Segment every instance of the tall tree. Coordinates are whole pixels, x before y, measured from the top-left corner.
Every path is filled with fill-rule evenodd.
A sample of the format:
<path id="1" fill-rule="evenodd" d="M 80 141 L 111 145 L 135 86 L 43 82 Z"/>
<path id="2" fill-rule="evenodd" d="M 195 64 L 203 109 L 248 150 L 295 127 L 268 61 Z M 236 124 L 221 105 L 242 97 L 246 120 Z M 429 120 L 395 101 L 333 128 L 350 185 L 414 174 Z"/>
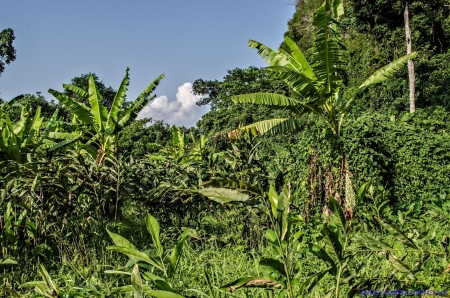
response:
<path id="1" fill-rule="evenodd" d="M 404 55 L 406 50 L 405 43 L 405 31 L 404 14 L 406 0 L 346 0 L 346 13 L 341 20 L 341 24 L 344 31 L 341 41 L 347 49 L 344 57 L 346 62 L 343 66 L 345 73 L 343 80 L 349 88 L 357 88 L 362 80 L 381 67 Z M 450 67 L 450 62 L 448 58 L 450 54 L 450 7 L 447 0 L 409 0 L 410 26 L 414 43 L 414 50 L 419 51 L 419 56 L 414 60 L 415 76 L 415 100 L 416 108 L 440 105 L 450 108 L 450 92 L 448 75 Z M 352 108 L 352 113 L 358 114 L 369 109 L 394 114 L 409 109 L 409 95 L 408 72 L 407 67 L 383 85 L 366 91 Z M 296 6 L 296 12 L 288 24 L 286 35 L 297 43 L 308 59 L 311 54 L 308 45 L 312 44 L 311 23 L 307 21 L 312 19 L 314 10 L 321 5 L 320 0 L 298 0 Z M 287 46 L 283 42 L 281 49 L 288 50 Z"/>
<path id="2" fill-rule="evenodd" d="M 410 109 L 410 113 L 414 113 L 416 109 L 415 106 L 415 76 L 414 63 L 412 59 L 411 58 L 408 62 L 409 87 Z M 405 9 L 404 17 L 405 21 L 405 30 L 407 49 L 407 54 L 411 54 L 412 52 L 412 41 L 410 23 L 409 4 L 407 3 L 406 2 Z"/>
<path id="3" fill-rule="evenodd" d="M 16 51 L 14 47 L 13 46 L 13 42 L 15 39 L 14 33 L 12 29 L 8 28 L 0 32 L 0 76 L 3 72 L 6 64 L 9 64 L 16 59 Z"/>

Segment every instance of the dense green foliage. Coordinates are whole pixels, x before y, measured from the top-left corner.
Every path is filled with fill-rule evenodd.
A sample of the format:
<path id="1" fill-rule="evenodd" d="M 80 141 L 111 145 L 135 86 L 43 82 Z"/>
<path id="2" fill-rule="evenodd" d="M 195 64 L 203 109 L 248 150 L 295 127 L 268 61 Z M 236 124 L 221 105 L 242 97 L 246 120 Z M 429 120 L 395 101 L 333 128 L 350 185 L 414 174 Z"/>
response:
<path id="1" fill-rule="evenodd" d="M 105 86 L 94 73 L 77 77 L 61 92 L 50 90 L 60 103 L 48 102 L 40 93 L 23 95 L 0 105 L 0 236 L 1 296 L 10 297 L 358 297 L 363 291 L 400 289 L 447 290 L 450 283 L 449 245 L 450 237 L 450 136 L 448 44 L 448 8 L 443 1 L 410 1 L 419 93 L 418 112 L 407 114 L 407 82 L 403 65 L 409 57 L 401 58 L 405 51 L 402 17 L 405 2 L 392 0 L 360 1 L 298 1 L 285 41 L 277 52 L 253 40 L 248 44 L 272 65 L 268 68 L 233 69 L 220 81 L 197 79 L 193 85 L 193 92 L 203 96 L 198 105 L 211 105 L 211 110 L 192 128 L 178 127 L 150 119 L 136 120 L 139 111 L 156 96 L 151 96 L 163 75 L 151 83 L 136 100 L 127 102 L 128 70 L 118 90 Z M 275 128 L 272 124 L 263 129 L 254 124 L 271 118 L 296 120 L 299 126 Z M 376 88 L 366 88 L 382 81 Z"/>
<path id="2" fill-rule="evenodd" d="M 4 71 L 5 69 L 5 65 L 9 64 L 15 60 L 16 58 L 16 52 L 12 44 L 15 39 L 14 32 L 12 29 L 8 28 L 0 32 L 0 76 Z"/>

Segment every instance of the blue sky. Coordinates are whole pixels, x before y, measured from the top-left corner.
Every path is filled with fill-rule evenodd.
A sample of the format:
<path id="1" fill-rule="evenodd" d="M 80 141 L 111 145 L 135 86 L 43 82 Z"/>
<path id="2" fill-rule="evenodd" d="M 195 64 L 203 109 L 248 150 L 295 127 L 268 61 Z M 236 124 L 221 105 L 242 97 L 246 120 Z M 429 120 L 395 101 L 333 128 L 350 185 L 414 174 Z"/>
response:
<path id="1" fill-rule="evenodd" d="M 294 13 L 293 0 L 139 0 L 123 1 L 89 0 L 47 0 L 43 1 L 21 0 L 3 1 L 0 13 L 0 29 L 13 28 L 16 38 L 14 44 L 18 58 L 8 66 L 0 78 L 0 97 L 6 101 L 20 94 L 41 91 L 48 100 L 52 99 L 47 89 L 62 90 L 62 84 L 83 73 L 95 72 L 107 86 L 118 87 L 125 73 L 126 66 L 130 67 L 131 82 L 128 93 L 128 100 L 134 99 L 159 74 L 163 73 L 167 76 L 156 89 L 157 99 L 141 113 L 141 117 L 148 116 L 158 119 L 163 119 L 171 124 L 191 126 L 207 111 L 207 107 L 199 108 L 193 103 L 198 99 L 189 92 L 192 82 L 197 79 L 222 79 L 226 74 L 227 69 L 252 66 L 265 66 L 265 62 L 247 44 L 248 39 L 254 39 L 274 48 L 278 47 L 287 28 L 287 22 Z"/>

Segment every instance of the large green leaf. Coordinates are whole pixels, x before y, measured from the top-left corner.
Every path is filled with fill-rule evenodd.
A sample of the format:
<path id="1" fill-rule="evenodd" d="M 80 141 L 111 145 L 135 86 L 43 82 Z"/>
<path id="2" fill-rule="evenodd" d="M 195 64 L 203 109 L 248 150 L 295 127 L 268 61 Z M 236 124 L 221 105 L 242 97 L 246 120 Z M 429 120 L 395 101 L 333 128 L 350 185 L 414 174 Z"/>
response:
<path id="1" fill-rule="evenodd" d="M 160 298 L 184 298 L 184 297 L 175 293 L 166 291 L 157 290 L 153 290 L 151 289 L 147 286 L 143 286 L 145 294 L 151 297 Z"/>
<path id="2" fill-rule="evenodd" d="M 290 192 L 289 187 L 288 185 L 284 185 L 283 190 L 279 195 L 278 205 L 277 206 L 278 217 L 280 228 L 280 240 L 282 241 L 284 240 L 289 228 L 289 220 L 288 220 L 290 209 L 289 210 L 290 202 Z"/>
<path id="3" fill-rule="evenodd" d="M 324 225 L 321 232 L 324 237 L 324 241 L 326 245 L 325 250 L 328 254 L 334 261 L 336 263 L 341 263 L 343 248 L 338 235 L 328 227 Z"/>
<path id="4" fill-rule="evenodd" d="M 368 79 L 361 84 L 357 90 L 355 95 L 356 95 L 363 91 L 367 88 L 376 84 L 383 82 L 387 80 L 391 77 L 399 70 L 405 66 L 408 62 L 408 61 L 417 57 L 417 52 L 412 53 L 401 57 L 397 59 L 373 73 Z"/>
<path id="5" fill-rule="evenodd" d="M 106 228 L 107 232 L 116 246 L 126 247 L 128 248 L 135 249 L 135 246 L 125 238 L 118 234 L 115 234 L 107 229 Z"/>
<path id="6" fill-rule="evenodd" d="M 270 269 L 276 272 L 277 272 L 283 276 L 286 276 L 286 274 L 284 266 L 280 261 L 272 258 L 264 258 L 259 261 L 259 265 L 262 266 L 272 268 Z"/>
<path id="7" fill-rule="evenodd" d="M 146 220 L 146 226 L 148 231 L 151 235 L 153 242 L 156 247 L 156 249 L 157 255 L 161 257 L 163 253 L 163 249 L 160 240 L 160 227 L 158 221 L 154 217 L 149 214 L 148 213 Z"/>
<path id="8" fill-rule="evenodd" d="M 67 139 L 57 143 L 48 148 L 48 152 L 53 152 L 57 150 L 67 146 L 74 143 L 75 142 L 79 140 L 80 136 L 78 136 L 71 139 Z"/>
<path id="9" fill-rule="evenodd" d="M 68 84 L 63 84 L 63 88 L 64 88 L 73 92 L 80 96 L 82 98 L 87 100 L 89 97 L 89 93 L 77 86 Z"/>
<path id="10" fill-rule="evenodd" d="M 76 102 L 69 97 L 55 90 L 49 88 L 48 92 L 54 96 L 56 98 L 75 115 L 77 116 L 77 118 L 85 124 L 92 124 L 93 120 L 91 116 L 88 108 L 82 104 Z"/>
<path id="11" fill-rule="evenodd" d="M 327 264 L 331 266 L 330 273 L 333 273 L 331 274 L 336 275 L 337 273 L 337 266 L 333 260 L 324 249 L 319 246 L 315 244 L 309 243 L 311 244 L 308 244 L 309 251 L 315 255 L 323 261 L 327 263 Z"/>
<path id="12" fill-rule="evenodd" d="M 132 258 L 136 258 L 137 259 L 145 262 L 151 265 L 152 265 L 162 271 L 164 271 L 162 266 L 159 262 L 152 258 L 148 255 L 135 249 L 127 247 L 117 246 L 108 246 L 107 249 L 117 251 L 127 255 L 128 256 Z"/>
<path id="13" fill-rule="evenodd" d="M 298 100 L 284 96 L 284 95 L 272 93 L 253 93 L 251 94 L 245 94 L 234 96 L 231 98 L 234 103 L 249 104 L 256 104 L 272 106 L 283 107 L 293 107 L 301 105 Z"/>
<path id="14" fill-rule="evenodd" d="M 276 289 L 280 289 L 284 287 L 283 284 L 273 279 L 266 277 L 244 277 L 236 280 L 228 284 L 221 286 L 221 289 L 226 290 L 230 290 L 228 291 L 233 292 L 238 289 L 243 287 L 248 288 L 255 288 Z"/>
<path id="15" fill-rule="evenodd" d="M 259 42 L 253 40 L 249 40 L 248 44 L 250 48 L 255 48 L 258 50 L 258 54 L 270 65 L 273 66 L 284 66 L 289 64 L 289 61 L 282 55 L 278 52 L 273 50 L 265 45 Z"/>
<path id="16" fill-rule="evenodd" d="M 348 229 L 348 225 L 343 212 L 342 208 L 335 198 L 331 196 L 330 195 L 328 201 L 328 205 L 329 209 L 333 212 L 333 223 L 340 229 L 343 234 L 346 234 Z"/>
<path id="17" fill-rule="evenodd" d="M 273 185 L 270 185 L 268 196 L 271 207 L 272 213 L 274 217 L 277 217 L 277 213 L 278 203 L 279 197 Z"/>
<path id="18" fill-rule="evenodd" d="M 139 270 L 139 268 L 137 264 L 135 264 L 132 271 L 131 276 L 131 283 L 133 288 L 134 296 L 136 298 L 144 297 L 143 296 L 143 290 L 142 285 L 143 287 L 141 276 Z"/>
<path id="19" fill-rule="evenodd" d="M 39 272 L 41 276 L 45 282 L 48 288 L 51 289 L 57 296 L 60 292 L 60 291 L 58 287 L 53 281 L 47 271 L 44 266 L 40 264 L 39 267 Z"/>
<path id="20" fill-rule="evenodd" d="M 322 89 L 323 89 L 321 81 L 315 81 L 311 79 L 302 72 L 298 72 L 287 67 L 283 66 L 271 66 L 266 68 L 278 78 L 281 79 L 294 91 L 302 97 L 309 100 L 311 99 L 315 100 L 320 98 L 322 102 L 325 101 Z M 303 105 L 305 103 L 298 102 Z"/>
<path id="21" fill-rule="evenodd" d="M 290 49 L 292 57 L 300 64 L 302 68 L 302 72 L 310 79 L 315 81 L 317 78 L 314 73 L 311 66 L 310 65 L 307 61 L 305 57 L 294 41 L 292 41 L 287 35 L 285 38 L 285 42 L 286 44 Z"/>
<path id="22" fill-rule="evenodd" d="M 184 245 L 185 241 L 188 236 L 191 230 L 187 229 L 186 229 L 181 236 L 180 240 L 176 246 L 173 250 L 170 258 L 168 274 L 168 278 L 173 278 L 176 272 L 179 262 L 181 258 Z"/>
<path id="23" fill-rule="evenodd" d="M 44 130 L 39 139 L 38 144 L 42 143 L 44 140 L 48 138 L 49 134 L 53 131 L 57 124 L 58 110 L 57 108 L 52 116 L 48 122 Z"/>
<path id="24" fill-rule="evenodd" d="M 105 123 L 107 119 L 107 109 L 101 103 L 102 98 L 96 87 L 94 79 L 92 75 L 90 75 L 89 80 L 89 90 L 88 88 L 89 96 L 89 102 L 91 106 L 91 111 L 92 115 L 96 122 L 98 127 L 98 131 L 102 132 L 106 129 L 105 124 Z"/>
<path id="25" fill-rule="evenodd" d="M 343 0 L 332 0 L 332 4 L 333 18 L 337 20 L 343 15 L 345 11 L 344 10 Z"/>
<path id="26" fill-rule="evenodd" d="M 298 130 L 303 126 L 303 122 L 299 120 L 287 118 L 274 118 L 276 119 L 265 120 L 241 127 L 229 133 L 230 136 L 237 135 L 238 131 L 242 130 L 255 135 L 262 135 L 267 133 L 271 134 L 275 134 L 286 133 Z"/>
<path id="27" fill-rule="evenodd" d="M 156 88 L 159 84 L 160 81 L 164 78 L 164 74 L 162 74 L 153 81 L 138 97 L 131 105 L 128 109 L 123 111 L 119 113 L 119 120 L 118 124 L 122 127 L 126 126 L 130 121 L 134 121 L 137 117 L 139 113 L 150 101 L 156 97 L 157 95 L 150 97 L 150 95 Z"/>
<path id="28" fill-rule="evenodd" d="M 255 186 L 250 185 L 248 182 L 240 180 L 235 180 L 228 178 L 210 178 L 212 179 L 202 184 L 203 187 L 218 187 L 235 188 L 241 191 L 245 191 L 260 195 L 262 194 L 261 190 Z"/>
<path id="29" fill-rule="evenodd" d="M 199 194 L 200 193 L 205 196 L 212 200 L 213 200 L 222 204 L 226 203 L 235 202 L 245 202 L 249 200 L 250 200 L 250 196 L 241 192 L 235 190 L 223 188 L 206 188 L 199 190 Z"/>
<path id="30" fill-rule="evenodd" d="M 111 120 L 115 123 L 119 121 L 118 117 L 120 109 L 121 109 L 126 96 L 127 88 L 129 85 L 130 80 L 129 77 L 129 68 L 127 67 L 125 76 L 121 83 L 121 84 L 116 94 L 109 113 L 107 123 L 108 121 L 108 125 L 112 125 Z"/>
<path id="31" fill-rule="evenodd" d="M 40 117 L 41 109 L 41 107 L 39 106 L 36 110 L 35 115 L 31 124 L 31 126 L 28 132 L 27 133 L 27 139 L 26 143 L 29 144 L 32 142 L 34 137 L 38 134 L 42 124 L 43 120 L 44 119 Z"/>

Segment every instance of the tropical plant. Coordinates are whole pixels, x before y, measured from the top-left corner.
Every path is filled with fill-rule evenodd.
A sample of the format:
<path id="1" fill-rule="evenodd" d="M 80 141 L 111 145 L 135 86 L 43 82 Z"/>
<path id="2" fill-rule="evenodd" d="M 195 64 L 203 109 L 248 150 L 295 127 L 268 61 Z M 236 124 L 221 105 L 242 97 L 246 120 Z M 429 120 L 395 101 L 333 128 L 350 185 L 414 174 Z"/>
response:
<path id="1" fill-rule="evenodd" d="M 163 74 L 156 78 L 138 97 L 135 101 L 125 108 L 124 104 L 127 88 L 129 84 L 129 68 L 127 68 L 125 76 L 119 88 L 109 111 L 105 106 L 101 104 L 102 96 L 98 91 L 93 76 L 89 76 L 89 88 L 87 92 L 77 86 L 64 84 L 63 87 L 74 92 L 80 97 L 89 101 L 90 107 L 76 101 L 64 94 L 49 88 L 49 92 L 54 96 L 74 114 L 74 121 L 88 127 L 88 131 L 92 136 L 82 148 L 95 157 L 98 163 L 101 162 L 106 155 L 112 153 L 117 153 L 117 136 L 121 130 L 137 118 L 138 114 L 156 95 L 150 96 L 164 76 Z M 89 146 L 97 143 L 97 153 Z"/>
<path id="2" fill-rule="evenodd" d="M 25 283 L 20 287 L 34 287 L 35 292 L 44 297 L 53 298 L 57 298 L 62 297 L 66 298 L 77 297 L 98 297 L 102 298 L 106 296 L 101 292 L 94 289 L 88 289 L 77 287 L 67 288 L 69 287 L 60 287 L 54 282 L 44 266 L 40 264 L 39 267 L 39 273 L 42 277 L 42 281 L 34 281 Z"/>
<path id="3" fill-rule="evenodd" d="M 19 163 L 23 163 L 32 158 L 27 154 L 37 154 L 42 157 L 51 152 L 68 145 L 78 140 L 80 135 L 73 133 L 68 133 L 63 131 L 59 131 L 58 114 L 58 110 L 56 110 L 50 120 L 44 124 L 44 119 L 40 116 L 41 108 L 37 107 L 34 117 L 31 117 L 31 112 L 29 104 L 22 107 L 20 119 L 16 123 L 12 123 L 8 114 L 4 114 L 0 108 L 0 160 L 12 160 Z"/>
<path id="4" fill-rule="evenodd" d="M 107 247 L 108 250 L 113 250 L 124 254 L 130 257 L 129 262 L 124 266 L 127 268 L 134 266 L 131 273 L 132 285 L 124 286 L 114 289 L 111 293 L 135 293 L 137 292 L 141 294 L 148 291 L 154 291 L 147 285 L 143 285 L 138 265 L 149 270 L 142 274 L 145 281 L 150 282 L 156 290 L 155 293 L 151 292 L 146 294 L 155 297 L 182 297 L 175 294 L 175 290 L 172 282 L 175 276 L 178 272 L 179 265 L 182 255 L 185 242 L 190 233 L 190 229 L 186 229 L 181 236 L 177 244 L 173 249 L 171 254 L 168 258 L 167 266 L 164 261 L 166 257 L 160 238 L 160 226 L 157 220 L 152 215 L 147 215 L 146 224 L 147 229 L 151 236 L 154 247 L 154 249 L 143 251 L 137 250 L 133 244 L 123 237 L 108 230 L 108 232 L 115 245 Z M 106 273 L 130 275 L 130 272 L 118 271 L 106 271 Z M 155 270 L 159 272 L 163 276 L 155 274 Z M 134 296 L 138 298 L 143 296 Z"/>
<path id="5" fill-rule="evenodd" d="M 336 137 L 340 136 L 344 119 L 354 101 L 363 91 L 372 86 L 387 80 L 417 54 L 413 53 L 400 58 L 379 69 L 363 82 L 356 91 L 351 94 L 344 94 L 343 74 L 342 67 L 344 63 L 342 56 L 338 29 L 340 17 L 344 14 L 344 8 L 341 0 L 327 0 L 317 10 L 314 15 L 312 24 L 316 27 L 311 65 L 306 59 L 299 47 L 287 36 L 284 41 L 290 50 L 290 54 L 281 49 L 275 51 L 263 44 L 253 40 L 249 40 L 249 47 L 258 49 L 258 54 L 270 64 L 268 68 L 276 77 L 283 80 L 299 98 L 288 97 L 283 95 L 271 93 L 257 93 L 240 95 L 231 97 L 235 104 L 251 104 L 266 105 L 276 108 L 288 109 L 298 117 L 292 118 L 279 118 L 257 122 L 240 128 L 239 129 L 256 134 L 275 133 L 282 133 L 300 129 L 303 125 L 300 116 L 306 113 L 314 113 L 324 122 Z"/>

